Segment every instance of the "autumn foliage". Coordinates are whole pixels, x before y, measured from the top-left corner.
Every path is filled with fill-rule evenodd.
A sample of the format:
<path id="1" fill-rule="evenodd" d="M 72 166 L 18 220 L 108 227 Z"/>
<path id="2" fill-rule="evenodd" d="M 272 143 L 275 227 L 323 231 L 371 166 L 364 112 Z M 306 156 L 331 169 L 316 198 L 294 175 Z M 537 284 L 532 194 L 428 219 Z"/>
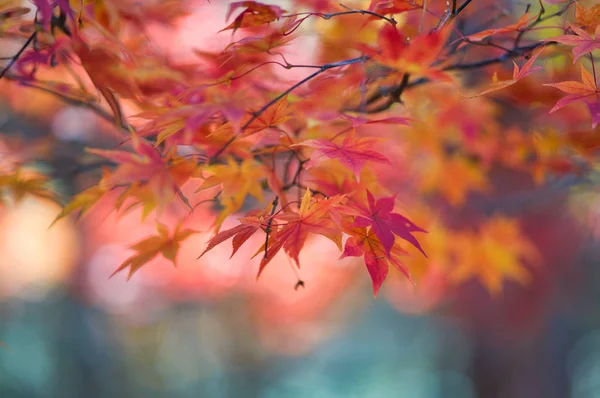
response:
<path id="1" fill-rule="evenodd" d="M 0 198 L 6 207 L 30 194 L 58 202 L 64 207 L 59 217 L 94 217 L 95 204 L 108 200 L 119 215 L 141 207 L 142 219 L 156 220 L 157 232 L 130 247 L 135 252 L 123 263 L 114 265 L 116 279 L 123 270 L 130 276 L 160 255 L 177 265 L 179 245 L 202 229 L 189 220 L 203 207 L 215 213 L 210 240 L 196 250 L 200 264 L 218 245 L 231 245 L 232 257 L 246 244 L 258 259 L 257 277 L 265 273 L 275 256 L 287 255 L 295 268 L 311 267 L 299 259 L 309 240 L 320 234 L 337 248 L 340 258 L 354 258 L 366 267 L 376 296 L 389 274 L 396 273 L 417 286 L 433 274 L 454 285 L 476 277 L 491 293 L 501 293 L 504 281 L 531 282 L 530 268 L 540 266 L 540 252 L 521 230 L 518 216 L 496 205 L 498 176 L 507 170 L 519 173 L 532 190 L 572 176 L 582 182 L 596 170 L 596 156 L 600 141 L 600 90 L 595 66 L 600 49 L 600 6 L 573 0 L 545 0 L 504 10 L 508 3 L 491 1 L 399 0 L 346 1 L 300 0 L 271 4 L 252 1 L 230 2 L 221 33 L 229 41 L 218 49 L 197 48 L 189 60 L 175 60 L 145 37 L 152 26 L 175 27 L 203 0 L 135 1 L 123 0 L 0 0 L 0 40 L 19 44 L 3 64 L 0 87 L 12 96 L 40 90 L 67 104 L 89 109 L 106 122 L 103 133 L 89 139 L 73 167 L 73 174 L 85 174 L 87 184 L 71 195 L 58 192 L 49 174 L 35 164 L 52 152 L 53 141 L 39 146 L 0 136 Z M 169 226 L 159 221 L 165 213 L 179 214 L 177 222 Z M 234 227 L 222 227 L 230 219 L 236 220 Z"/>

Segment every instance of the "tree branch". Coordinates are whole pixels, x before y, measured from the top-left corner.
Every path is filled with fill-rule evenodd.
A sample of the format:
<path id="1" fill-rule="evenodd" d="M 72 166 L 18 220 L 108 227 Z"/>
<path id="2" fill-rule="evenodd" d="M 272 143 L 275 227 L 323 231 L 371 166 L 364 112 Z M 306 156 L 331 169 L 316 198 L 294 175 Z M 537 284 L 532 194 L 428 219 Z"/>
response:
<path id="1" fill-rule="evenodd" d="M 52 95 L 66 104 L 78 107 L 83 107 L 89 109 L 101 118 L 109 122 L 113 125 L 115 125 L 115 119 L 112 114 L 96 104 L 71 97 L 65 94 L 61 93 L 43 85 L 42 82 L 36 82 L 24 80 L 21 80 L 16 76 L 8 74 L 4 77 L 10 80 L 17 81 L 20 85 L 38 90 Z M 132 127 L 123 120 L 122 120 L 119 126 L 124 131 L 129 132 Z"/>
<path id="2" fill-rule="evenodd" d="M 247 128 L 268 109 L 291 92 L 316 77 L 330 69 L 346 66 L 360 62 L 364 62 L 370 58 L 362 55 L 361 57 L 359 57 L 343 61 L 323 65 L 315 72 L 296 83 L 267 103 L 257 111 L 253 113 L 251 118 L 241 127 L 239 132 L 240 134 Z M 236 140 L 239 134 L 234 136 L 230 139 L 213 155 L 209 161 L 209 164 L 214 163 L 223 152 Z"/>
<path id="3" fill-rule="evenodd" d="M 10 60 L 8 64 L 4 67 L 0 73 L 0 79 L 1 79 L 7 74 L 11 67 L 15 64 L 18 59 L 29 45 L 33 42 L 37 36 L 38 31 L 34 31 L 36 32 L 32 33 L 24 44 L 19 50 Z"/>

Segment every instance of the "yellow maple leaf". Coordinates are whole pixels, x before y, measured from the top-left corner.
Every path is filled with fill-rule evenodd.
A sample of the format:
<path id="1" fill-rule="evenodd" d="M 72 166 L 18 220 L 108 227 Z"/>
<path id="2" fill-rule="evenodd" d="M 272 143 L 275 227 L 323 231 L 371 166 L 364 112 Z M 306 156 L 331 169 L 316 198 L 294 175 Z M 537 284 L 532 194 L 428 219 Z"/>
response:
<path id="1" fill-rule="evenodd" d="M 47 177 L 33 171 L 17 168 L 14 172 L 0 175 L 0 202 L 2 202 L 4 196 L 8 195 L 16 202 L 21 201 L 26 195 L 31 195 L 50 200 L 59 203 L 57 195 L 49 187 L 49 181 Z"/>
<path id="2" fill-rule="evenodd" d="M 484 192 L 489 189 L 484 168 L 480 165 L 474 163 L 464 157 L 457 156 L 447 159 L 441 156 L 434 156 L 430 160 L 423 168 L 423 172 L 418 181 L 419 187 L 423 192 L 437 192 L 443 195 L 447 199 L 449 203 L 455 206 L 463 204 L 469 191 L 475 191 Z"/>
<path id="3" fill-rule="evenodd" d="M 450 272 L 450 278 L 456 282 L 462 282 L 473 277 L 478 278 L 491 294 L 501 293 L 503 281 L 508 280 L 513 280 L 520 283 L 526 283 L 531 276 L 524 266 L 524 261 L 534 264 L 539 261 L 539 253 L 532 243 L 521 234 L 517 221 L 497 216 L 480 226 L 478 233 L 466 232 L 456 234 L 452 239 L 454 246 L 455 266 Z"/>
<path id="4" fill-rule="evenodd" d="M 208 166 L 205 170 L 212 174 L 203 183 L 198 189 L 198 191 L 210 188 L 220 184 L 222 187 L 222 191 L 219 197 L 223 209 L 215 222 L 217 229 L 225 219 L 228 216 L 241 208 L 247 195 L 249 194 L 262 202 L 263 200 L 262 186 L 261 182 L 267 178 L 267 169 L 258 163 L 253 159 L 247 159 L 238 164 L 231 156 L 227 161 L 228 164 Z"/>

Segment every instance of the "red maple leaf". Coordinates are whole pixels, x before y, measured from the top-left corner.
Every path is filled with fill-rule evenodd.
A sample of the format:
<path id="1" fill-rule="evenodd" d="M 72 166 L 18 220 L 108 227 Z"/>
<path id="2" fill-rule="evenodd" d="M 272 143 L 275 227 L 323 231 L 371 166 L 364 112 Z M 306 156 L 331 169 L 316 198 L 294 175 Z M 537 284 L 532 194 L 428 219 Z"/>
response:
<path id="1" fill-rule="evenodd" d="M 330 208 L 342 201 L 343 197 L 339 196 L 327 199 L 312 201 L 311 193 L 308 188 L 299 207 L 298 212 L 290 212 L 278 215 L 275 218 L 280 228 L 272 232 L 268 242 L 266 254 L 262 259 L 257 278 L 261 274 L 265 267 L 275 256 L 282 248 L 296 263 L 299 267 L 299 255 L 309 234 L 314 233 L 322 235 L 332 240 L 341 250 L 342 246 L 341 240 L 342 236 L 341 229 L 332 219 L 330 213 Z M 264 245 L 257 253 L 258 254 L 264 251 Z"/>
<path id="2" fill-rule="evenodd" d="M 452 81 L 451 77 L 446 72 L 433 65 L 440 57 L 443 48 L 452 30 L 450 23 L 440 30 L 435 30 L 423 35 L 412 37 L 410 41 L 407 41 L 405 36 L 394 26 L 387 24 L 380 30 L 378 38 L 378 48 L 374 48 L 361 44 L 358 45 L 358 49 L 362 51 L 368 56 L 380 64 L 391 68 L 401 73 L 408 73 L 425 77 L 435 80 L 439 80 Z"/>
<path id="3" fill-rule="evenodd" d="M 202 257 L 206 253 L 221 243 L 233 237 L 232 245 L 233 245 L 232 257 L 245 242 L 256 232 L 260 229 L 266 230 L 269 226 L 268 221 L 271 217 L 273 203 L 271 203 L 263 210 L 254 210 L 246 214 L 246 216 L 240 219 L 240 224 L 228 230 L 218 233 L 208 242 L 208 246 L 198 258 Z"/>
<path id="4" fill-rule="evenodd" d="M 407 241 L 417 248 L 427 257 L 416 238 L 410 233 L 417 232 L 427 232 L 419 227 L 403 216 L 397 213 L 392 213 L 395 201 L 395 197 L 380 198 L 376 202 L 374 197 L 368 189 L 367 194 L 369 209 L 362 209 L 364 216 L 357 216 L 352 227 L 364 227 L 371 226 L 371 229 L 375 234 L 385 249 L 389 257 L 395 240 L 395 235 Z"/>
<path id="5" fill-rule="evenodd" d="M 376 296 L 388 273 L 390 264 L 402 272 L 410 281 L 414 283 L 409 273 L 400 260 L 400 256 L 407 254 L 400 247 L 396 245 L 389 251 L 385 248 L 372 229 L 368 231 L 366 228 L 355 228 L 350 230 L 351 236 L 346 242 L 343 253 L 340 258 L 364 256 L 365 264 L 372 280 L 374 296 Z"/>

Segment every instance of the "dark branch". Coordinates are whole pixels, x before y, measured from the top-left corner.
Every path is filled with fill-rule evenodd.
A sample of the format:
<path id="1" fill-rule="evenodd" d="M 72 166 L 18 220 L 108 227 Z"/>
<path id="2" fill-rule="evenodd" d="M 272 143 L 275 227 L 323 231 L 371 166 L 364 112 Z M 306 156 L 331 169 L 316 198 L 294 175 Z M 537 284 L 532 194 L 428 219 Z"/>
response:
<path id="1" fill-rule="evenodd" d="M 2 79 L 16 62 L 18 59 L 29 45 L 34 41 L 37 36 L 37 30 L 36 32 L 32 33 L 24 44 L 19 50 L 11 59 L 9 62 L 0 73 L 0 79 Z"/>

